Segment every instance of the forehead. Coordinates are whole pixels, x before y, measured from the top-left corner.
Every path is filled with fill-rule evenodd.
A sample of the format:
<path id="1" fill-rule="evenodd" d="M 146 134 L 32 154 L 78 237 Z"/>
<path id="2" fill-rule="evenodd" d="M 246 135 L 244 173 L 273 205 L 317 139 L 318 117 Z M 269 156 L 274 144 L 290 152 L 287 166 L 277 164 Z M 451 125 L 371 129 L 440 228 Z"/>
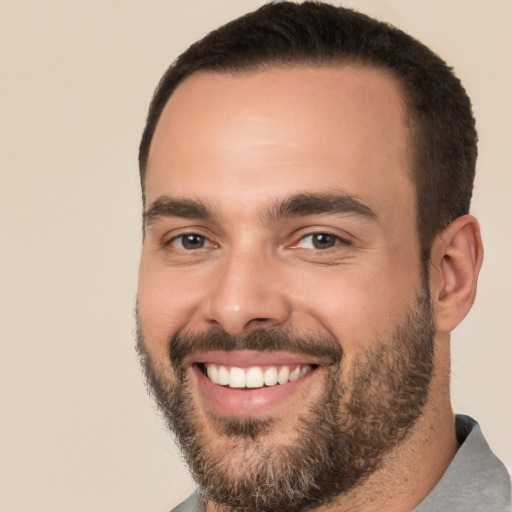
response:
<path id="1" fill-rule="evenodd" d="M 158 123 L 149 152 L 146 180 L 146 197 L 149 202 L 162 194 L 199 196 L 213 201 L 237 197 L 253 203 L 256 196 L 268 198 L 290 193 L 343 191 L 358 196 L 365 196 L 369 201 L 393 204 L 397 197 L 414 195 L 410 174 L 409 142 L 406 108 L 399 85 L 388 73 L 371 67 L 351 65 L 332 67 L 280 67 L 239 74 L 199 72 L 186 79 L 171 96 Z"/>

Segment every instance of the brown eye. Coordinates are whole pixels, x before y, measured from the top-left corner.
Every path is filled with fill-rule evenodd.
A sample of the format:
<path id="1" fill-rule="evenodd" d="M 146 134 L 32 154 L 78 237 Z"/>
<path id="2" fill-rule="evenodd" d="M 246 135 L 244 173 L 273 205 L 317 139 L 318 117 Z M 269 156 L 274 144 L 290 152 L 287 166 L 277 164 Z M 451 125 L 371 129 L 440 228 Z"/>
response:
<path id="1" fill-rule="evenodd" d="M 313 235 L 312 236 L 312 244 L 315 249 L 327 249 L 333 247 L 336 243 L 338 237 L 325 233 L 318 233 Z"/>
<path id="2" fill-rule="evenodd" d="M 331 234 L 327 232 L 318 232 L 309 234 L 301 238 L 299 242 L 293 247 L 299 249 L 306 249 L 320 251 L 329 249 L 339 245 L 349 246 L 351 244 L 339 236 Z"/>
<path id="3" fill-rule="evenodd" d="M 193 233 L 189 234 L 185 234 L 175 238 L 171 241 L 173 245 L 186 250 L 193 250 L 200 249 L 204 247 L 206 243 L 206 237 Z"/>

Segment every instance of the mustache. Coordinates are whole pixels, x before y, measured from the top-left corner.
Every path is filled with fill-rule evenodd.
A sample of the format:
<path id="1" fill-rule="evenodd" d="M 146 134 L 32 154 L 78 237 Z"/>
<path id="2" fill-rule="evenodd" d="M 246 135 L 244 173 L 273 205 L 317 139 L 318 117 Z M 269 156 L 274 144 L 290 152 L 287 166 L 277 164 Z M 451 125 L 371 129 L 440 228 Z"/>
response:
<path id="1" fill-rule="evenodd" d="M 181 367 L 184 359 L 195 352 L 212 351 L 223 351 L 228 352 L 250 350 L 264 352 L 271 352 L 284 351 L 312 357 L 328 364 L 339 364 L 343 356 L 343 350 L 340 343 L 334 338 L 314 336 L 299 336 L 287 331 L 277 330 L 258 329 L 242 337 L 232 335 L 222 330 L 217 329 L 201 333 L 177 333 L 171 337 L 169 348 L 169 356 L 174 369 Z"/>

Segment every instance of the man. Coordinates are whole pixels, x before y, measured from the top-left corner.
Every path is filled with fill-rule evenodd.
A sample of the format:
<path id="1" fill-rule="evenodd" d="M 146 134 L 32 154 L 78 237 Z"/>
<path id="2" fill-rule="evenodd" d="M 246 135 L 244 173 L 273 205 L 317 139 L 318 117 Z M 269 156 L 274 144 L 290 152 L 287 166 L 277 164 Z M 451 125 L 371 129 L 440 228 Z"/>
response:
<path id="1" fill-rule="evenodd" d="M 450 403 L 450 333 L 472 307 L 483 253 L 478 224 L 469 211 L 476 156 L 476 135 L 470 103 L 458 79 L 438 56 L 404 33 L 352 11 L 316 3 L 268 5 L 221 28 L 189 48 L 164 75 L 153 100 L 139 151 L 144 205 L 144 237 L 138 292 L 138 348 L 149 385 L 179 442 L 199 490 L 175 511 L 354 511 L 504 511 L 510 508 L 508 475 L 483 438 L 477 423 L 467 416 L 454 417 Z"/>

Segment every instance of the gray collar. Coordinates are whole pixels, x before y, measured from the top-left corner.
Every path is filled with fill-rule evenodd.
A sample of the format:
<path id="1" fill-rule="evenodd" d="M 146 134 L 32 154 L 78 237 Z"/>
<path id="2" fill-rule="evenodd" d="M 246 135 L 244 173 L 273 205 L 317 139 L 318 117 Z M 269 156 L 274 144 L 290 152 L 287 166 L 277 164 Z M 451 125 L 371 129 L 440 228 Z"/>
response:
<path id="1" fill-rule="evenodd" d="M 470 417 L 462 415 L 456 415 L 456 428 L 457 436 L 461 445 L 456 455 L 441 479 L 423 501 L 415 508 L 414 512 L 510 512 L 510 481 L 508 473 L 504 465 L 492 452 L 484 438 L 478 423 Z"/>

